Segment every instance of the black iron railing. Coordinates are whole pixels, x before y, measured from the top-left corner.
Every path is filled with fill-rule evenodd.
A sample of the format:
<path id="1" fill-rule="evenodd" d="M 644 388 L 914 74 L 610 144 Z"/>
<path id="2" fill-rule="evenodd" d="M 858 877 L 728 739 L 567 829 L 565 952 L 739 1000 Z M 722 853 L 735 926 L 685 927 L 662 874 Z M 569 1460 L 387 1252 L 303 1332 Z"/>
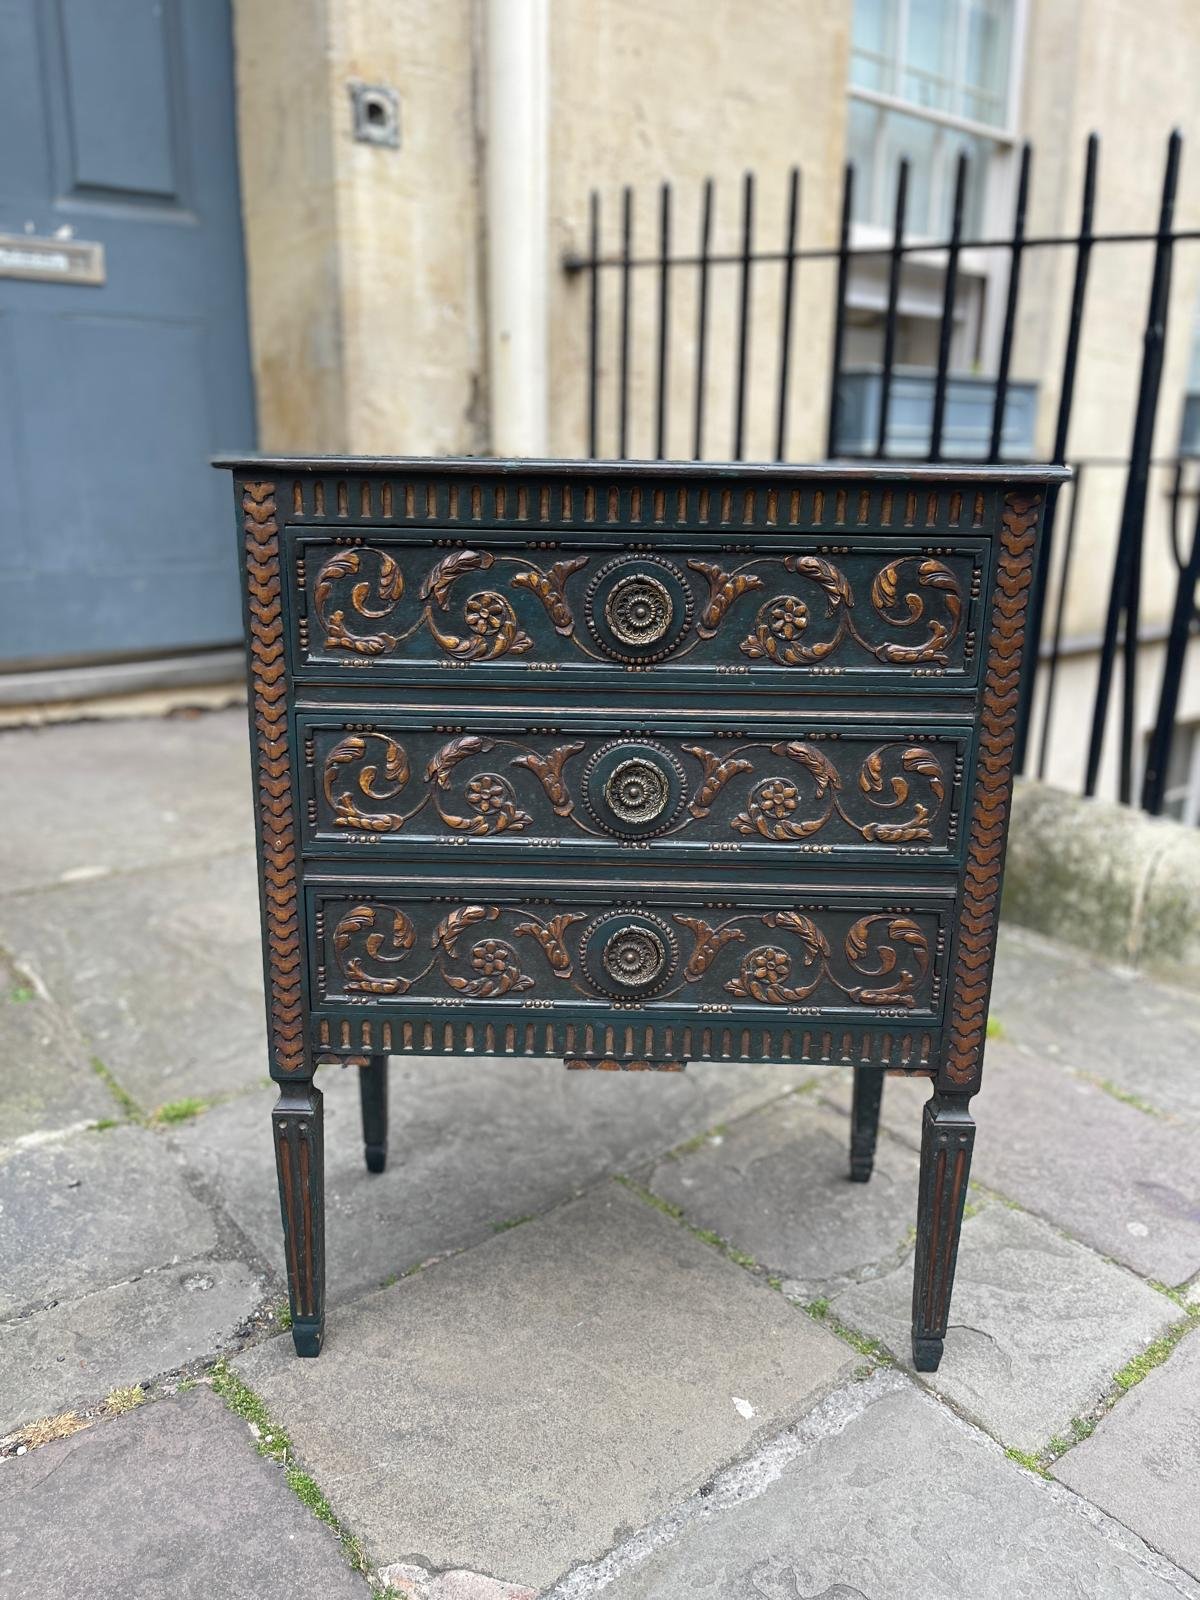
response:
<path id="1" fill-rule="evenodd" d="M 1077 230 L 1033 235 L 1026 230 L 1034 156 L 1028 144 L 1019 153 L 1011 224 L 983 237 L 963 237 L 968 158 L 958 156 L 949 235 L 939 241 L 907 234 L 910 163 L 899 163 L 889 239 L 864 246 L 853 241 L 854 168 L 845 168 L 838 239 L 833 246 L 800 247 L 802 178 L 796 167 L 787 174 L 779 249 L 758 245 L 755 174 L 746 173 L 740 187 L 736 249 L 713 249 L 716 184 L 705 179 L 699 195 L 697 249 L 678 250 L 673 235 L 673 185 L 659 188 L 655 248 L 635 250 L 635 197 L 630 186 L 621 191 L 618 250 L 606 251 L 600 194 L 590 196 L 588 249 L 564 258 L 564 271 L 587 280 L 586 451 L 591 458 L 610 453 L 601 420 L 605 385 L 613 383 L 611 452 L 621 458 L 631 455 L 631 396 L 635 380 L 634 279 L 649 274 L 655 286 L 652 395 L 653 453 L 661 459 L 667 451 L 672 364 L 673 292 L 682 281 L 694 284 L 695 320 L 691 351 L 690 444 L 695 460 L 719 454 L 745 459 L 750 395 L 772 394 L 774 458 L 786 459 L 790 404 L 799 383 L 822 382 L 827 398 L 827 455 L 899 459 L 889 440 L 899 376 L 897 356 L 903 273 L 912 257 L 941 264 L 941 303 L 934 364 L 929 371 L 928 461 L 947 460 L 948 407 L 963 376 L 951 368 L 963 253 L 1000 251 L 1007 257 L 1003 320 L 996 352 L 987 447 L 968 458 L 994 463 L 1003 459 L 1024 263 L 1031 251 L 1066 250 L 1074 260 L 1050 462 L 1066 464 L 1084 335 L 1090 269 L 1096 249 L 1153 246 L 1153 267 L 1141 345 L 1139 379 L 1129 455 L 1116 462 L 1078 454 L 1058 574 L 1055 614 L 1047 627 L 1045 605 L 1056 563 L 1059 492 L 1050 490 L 1031 619 L 1044 656 L 1038 770 L 1044 772 L 1062 653 L 1083 478 L 1103 464 L 1124 474 L 1116 550 L 1098 662 L 1082 790 L 1092 795 L 1098 783 L 1118 661 L 1120 665 L 1118 797 L 1160 813 L 1189 640 L 1197 630 L 1196 584 L 1200 574 L 1200 505 L 1190 546 L 1179 532 L 1187 489 L 1182 457 L 1157 462 L 1152 451 L 1161 394 L 1174 250 L 1200 233 L 1174 224 L 1183 141 L 1176 131 L 1168 142 L 1154 230 L 1095 231 L 1100 141 L 1094 133 L 1086 145 Z M 1148 493 L 1154 470 L 1171 473 L 1169 554 L 1177 573 L 1154 728 L 1143 760 L 1136 713 Z M 849 445 L 842 426 L 851 276 L 854 264 L 870 260 L 887 266 L 874 438 Z M 794 348 L 797 280 L 804 262 L 835 266 L 832 344 L 825 371 L 797 373 Z M 719 271 L 734 273 L 730 447 L 723 453 L 711 426 L 713 281 Z M 755 343 L 752 316 L 762 271 L 778 271 L 778 298 L 774 329 Z M 616 361 L 605 361 L 602 284 L 616 276 Z M 1019 729 L 1018 762 L 1026 770 L 1036 679 L 1028 673 Z M 755 382 L 756 365 L 768 362 L 770 377 Z"/>

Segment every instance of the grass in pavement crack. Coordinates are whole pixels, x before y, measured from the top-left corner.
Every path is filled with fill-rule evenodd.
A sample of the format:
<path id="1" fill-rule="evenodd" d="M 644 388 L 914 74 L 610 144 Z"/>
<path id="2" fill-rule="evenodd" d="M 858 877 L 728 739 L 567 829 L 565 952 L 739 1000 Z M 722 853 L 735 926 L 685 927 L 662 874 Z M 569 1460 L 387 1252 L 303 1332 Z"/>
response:
<path id="1" fill-rule="evenodd" d="M 683 1207 L 662 1198 L 644 1186 L 625 1176 L 617 1174 L 616 1180 L 642 1201 L 682 1224 L 694 1236 L 719 1252 L 736 1264 L 755 1273 L 761 1273 L 763 1269 L 753 1256 L 735 1247 L 714 1231 L 698 1227 L 686 1221 Z"/>
<path id="2" fill-rule="evenodd" d="M 104 1415 L 117 1416 L 137 1408 L 145 1402 L 146 1394 L 140 1385 L 134 1385 L 114 1388 L 108 1393 L 103 1406 Z"/>
<path id="3" fill-rule="evenodd" d="M 1048 1478 L 1049 1474 L 1040 1457 L 1033 1453 L 1020 1450 L 1015 1447 L 1008 1447 L 1004 1450 L 1006 1456 L 1030 1472 L 1043 1478 Z"/>
<path id="4" fill-rule="evenodd" d="M 191 1119 L 209 1108 L 209 1101 L 194 1097 L 186 1097 L 181 1099 L 161 1105 L 155 1109 L 151 1116 L 151 1122 L 160 1125 L 175 1125 Z"/>
<path id="5" fill-rule="evenodd" d="M 119 1106 L 127 1120 L 137 1123 L 144 1123 L 146 1119 L 140 1105 L 119 1083 L 105 1064 L 97 1057 L 92 1056 L 90 1063 L 93 1071 L 104 1084 Z M 111 1119 L 104 1119 L 106 1123 Z"/>
<path id="6" fill-rule="evenodd" d="M 1069 1424 L 1069 1433 L 1056 1435 L 1036 1456 L 1010 1448 L 1005 1453 L 1029 1469 L 1047 1477 L 1049 1468 L 1069 1450 L 1092 1435 L 1102 1420 L 1126 1394 L 1169 1357 L 1182 1338 L 1200 1324 L 1200 1307 L 1184 1306 L 1189 1315 L 1170 1326 L 1162 1336 L 1125 1364 L 1114 1374 L 1111 1387 L 1089 1415 L 1074 1417 Z M 1162 1285 L 1152 1284 L 1178 1303 L 1182 1303 L 1175 1291 L 1164 1290 Z"/>
<path id="7" fill-rule="evenodd" d="M 614 1180 L 647 1204 L 676 1220 L 683 1220 L 683 1208 L 658 1196 L 644 1186 L 622 1174 L 616 1174 Z"/>
<path id="8" fill-rule="evenodd" d="M 815 1320 L 821 1323 L 859 1353 L 880 1365 L 895 1366 L 894 1360 L 879 1342 L 861 1334 L 846 1325 L 831 1314 L 829 1300 L 823 1296 L 801 1307 Z"/>
<path id="9" fill-rule="evenodd" d="M 533 1214 L 524 1214 L 490 1223 L 493 1234 L 500 1234 L 514 1229 L 534 1220 Z"/>
<path id="10" fill-rule="evenodd" d="M 288 1485 L 307 1508 L 337 1535 L 345 1557 L 354 1570 L 369 1576 L 368 1564 L 359 1540 L 342 1525 L 315 1479 L 296 1464 L 294 1448 L 286 1432 L 273 1420 L 261 1398 L 232 1371 L 226 1362 L 220 1360 L 209 1373 L 212 1387 L 230 1409 L 247 1423 L 254 1438 L 258 1452 L 283 1468 Z"/>
<path id="11" fill-rule="evenodd" d="M 1170 1355 L 1185 1334 L 1195 1327 L 1200 1319 L 1200 1307 L 1196 1307 L 1186 1318 L 1171 1325 L 1162 1336 L 1129 1361 L 1114 1374 L 1114 1383 L 1122 1395 L 1138 1384 L 1156 1367 L 1162 1364 Z"/>
<path id="12" fill-rule="evenodd" d="M 1159 1120 L 1172 1120 L 1169 1114 L 1142 1096 L 1111 1081 L 1082 1071 L 1074 1071 L 1073 1075 L 1092 1085 L 1116 1100 Z"/>
<path id="13" fill-rule="evenodd" d="M 737 1248 L 714 1231 L 697 1227 L 686 1220 L 682 1207 L 665 1200 L 643 1186 L 623 1175 L 617 1175 L 616 1180 L 643 1201 L 680 1223 L 694 1236 L 777 1291 L 782 1290 L 782 1281 L 778 1275 L 770 1274 L 752 1255 Z M 861 1354 L 882 1365 L 895 1366 L 893 1359 L 879 1342 L 858 1333 L 830 1315 L 828 1299 L 819 1299 L 800 1307 L 816 1320 L 821 1321 L 836 1335 Z"/>

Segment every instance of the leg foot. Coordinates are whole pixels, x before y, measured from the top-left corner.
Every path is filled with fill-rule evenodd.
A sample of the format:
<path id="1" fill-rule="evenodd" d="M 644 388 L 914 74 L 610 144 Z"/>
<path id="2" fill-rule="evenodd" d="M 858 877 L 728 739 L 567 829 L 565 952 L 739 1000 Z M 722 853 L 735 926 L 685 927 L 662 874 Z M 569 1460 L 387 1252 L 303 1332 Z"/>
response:
<path id="1" fill-rule="evenodd" d="M 967 1096 L 935 1092 L 924 1107 L 913 1295 L 913 1358 L 918 1370 L 929 1371 L 937 1368 L 947 1328 L 963 1210 L 966 1198 L 975 1130 Z"/>
<path id="2" fill-rule="evenodd" d="M 280 1097 L 272 1114 L 294 1344 L 298 1356 L 315 1356 L 320 1353 L 324 1328 L 323 1096 L 310 1079 L 280 1084 Z"/>
<path id="3" fill-rule="evenodd" d="M 916 1370 L 926 1372 L 937 1371 L 944 1348 L 944 1340 L 928 1338 L 919 1339 L 914 1336 L 912 1342 L 913 1363 Z"/>
<path id="4" fill-rule="evenodd" d="M 388 1058 L 384 1055 L 372 1055 L 360 1069 L 360 1089 L 366 1168 L 373 1173 L 383 1173 L 386 1164 L 388 1125 Z"/>
<path id="5" fill-rule="evenodd" d="M 854 1070 L 849 1177 L 853 1182 L 867 1182 L 872 1175 L 884 1079 L 883 1069 L 856 1066 Z"/>

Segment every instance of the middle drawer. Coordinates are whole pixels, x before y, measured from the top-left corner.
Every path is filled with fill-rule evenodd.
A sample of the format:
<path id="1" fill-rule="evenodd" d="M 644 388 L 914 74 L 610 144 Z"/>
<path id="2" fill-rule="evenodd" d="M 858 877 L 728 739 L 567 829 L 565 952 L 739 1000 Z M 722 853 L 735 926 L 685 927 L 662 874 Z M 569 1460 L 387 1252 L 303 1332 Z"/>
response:
<path id="1" fill-rule="evenodd" d="M 726 856 L 768 867 L 800 854 L 846 862 L 910 858 L 952 867 L 961 857 L 972 735 L 969 725 L 936 719 L 920 723 L 861 719 L 747 718 L 655 717 L 653 727 L 606 715 L 524 717 L 453 712 L 391 712 L 371 716 L 310 710 L 298 714 L 299 783 L 304 847 L 309 854 L 444 855 L 453 848 L 498 858 L 542 848 L 560 857 L 621 858 L 652 849 L 658 860 Z"/>

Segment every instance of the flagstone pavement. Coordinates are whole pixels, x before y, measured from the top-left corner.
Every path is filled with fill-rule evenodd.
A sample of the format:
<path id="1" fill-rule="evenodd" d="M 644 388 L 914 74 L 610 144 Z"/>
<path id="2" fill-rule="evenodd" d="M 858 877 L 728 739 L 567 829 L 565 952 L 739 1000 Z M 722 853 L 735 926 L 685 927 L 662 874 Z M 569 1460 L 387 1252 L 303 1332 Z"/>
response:
<path id="1" fill-rule="evenodd" d="M 9 1598 L 403 1594 L 411 1600 L 573 1600 L 604 1591 L 616 1600 L 987 1600 L 1200 1597 L 1200 1004 L 1187 996 L 1009 927 L 1002 938 L 972 1186 L 946 1353 L 938 1374 L 912 1372 L 907 1347 L 922 1082 L 888 1080 L 875 1178 L 866 1187 L 846 1182 L 848 1082 L 838 1071 L 695 1064 L 683 1076 L 567 1074 L 556 1063 L 408 1058 L 391 1063 L 391 1162 L 380 1176 L 362 1165 L 355 1070 L 325 1069 L 330 1318 L 321 1359 L 296 1361 L 287 1331 L 269 1119 L 244 711 L 237 710 L 0 733 L 0 1436 L 0 1592 Z"/>

